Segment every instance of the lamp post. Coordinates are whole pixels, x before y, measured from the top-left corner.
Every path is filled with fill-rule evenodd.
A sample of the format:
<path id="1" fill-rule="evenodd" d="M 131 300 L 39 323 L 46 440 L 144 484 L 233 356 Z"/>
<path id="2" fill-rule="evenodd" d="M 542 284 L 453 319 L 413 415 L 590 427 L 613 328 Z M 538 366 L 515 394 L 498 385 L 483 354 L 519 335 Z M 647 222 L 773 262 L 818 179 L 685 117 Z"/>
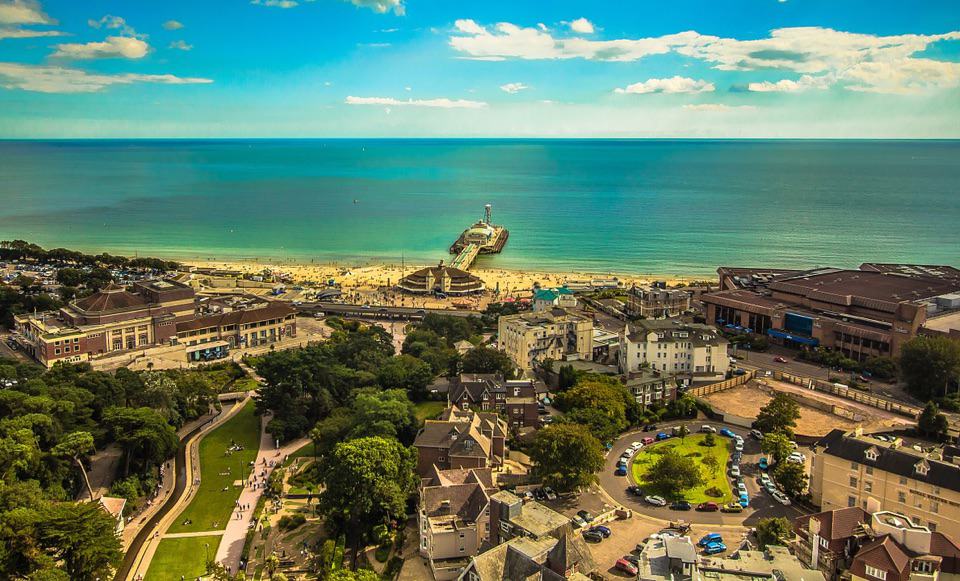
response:
<path id="1" fill-rule="evenodd" d="M 206 570 L 209 570 L 209 558 L 208 549 L 209 545 L 208 543 L 204 543 L 205 551 L 205 566 Z"/>

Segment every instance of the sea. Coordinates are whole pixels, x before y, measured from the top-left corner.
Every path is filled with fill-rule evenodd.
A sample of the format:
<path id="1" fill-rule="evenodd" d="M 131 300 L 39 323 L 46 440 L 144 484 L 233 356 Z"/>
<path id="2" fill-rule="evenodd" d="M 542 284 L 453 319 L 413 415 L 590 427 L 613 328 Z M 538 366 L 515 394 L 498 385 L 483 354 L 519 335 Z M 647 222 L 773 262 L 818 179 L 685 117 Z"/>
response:
<path id="1" fill-rule="evenodd" d="M 510 238 L 502 254 L 482 257 L 476 265 L 491 268 L 709 276 L 720 265 L 810 268 L 820 266 L 855 267 L 863 261 L 960 264 L 960 141 L 740 140 L 280 139 L 276 140 L 116 140 L 0 141 L 0 240 L 25 239 L 47 247 L 189 259 L 271 260 L 353 265 L 375 263 L 429 264 L 450 259 L 447 247 L 491 205 L 493 222 L 509 229 Z"/>

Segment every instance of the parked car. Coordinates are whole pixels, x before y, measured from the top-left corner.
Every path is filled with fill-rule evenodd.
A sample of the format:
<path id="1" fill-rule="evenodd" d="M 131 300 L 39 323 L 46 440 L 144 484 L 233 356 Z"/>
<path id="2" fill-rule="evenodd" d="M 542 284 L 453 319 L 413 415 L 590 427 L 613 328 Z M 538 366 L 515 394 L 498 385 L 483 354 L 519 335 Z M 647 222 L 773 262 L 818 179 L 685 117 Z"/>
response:
<path id="1" fill-rule="evenodd" d="M 663 432 L 659 432 L 656 436 L 656 440 L 659 441 L 665 440 L 670 438 L 671 436 L 670 434 Z"/>
<path id="2" fill-rule="evenodd" d="M 617 467 L 626 467 L 628 462 L 627 461 L 627 460 L 622 457 L 618 459 L 617 463 Z"/>
<path id="3" fill-rule="evenodd" d="M 723 542 L 722 534 L 717 533 L 709 533 L 702 537 L 698 542 L 698 546 L 705 547 L 712 543 L 718 543 Z"/>
<path id="4" fill-rule="evenodd" d="M 636 451 L 640 449 L 644 446 L 643 442 L 639 441 L 636 441 L 631 444 L 630 448 Z"/>
<path id="5" fill-rule="evenodd" d="M 604 538 L 603 535 L 598 532 L 587 530 L 582 533 L 582 536 L 585 541 L 594 543 L 598 543 L 602 542 Z"/>
<path id="6" fill-rule="evenodd" d="M 805 455 L 799 452 L 795 452 L 789 455 L 786 461 L 797 463 L 805 463 Z"/>
<path id="7" fill-rule="evenodd" d="M 692 505 L 687 501 L 683 500 L 673 502 L 670 506 L 670 510 L 688 511 L 692 509 Z"/>
<path id="8" fill-rule="evenodd" d="M 735 451 L 739 452 L 743 452 L 744 446 L 742 441 L 737 441 L 735 444 Z"/>
<path id="9" fill-rule="evenodd" d="M 776 356 L 773 360 L 778 363 L 787 363 L 787 361 L 784 357 L 780 356 Z"/>
<path id="10" fill-rule="evenodd" d="M 631 485 L 626 488 L 627 493 L 636 496 L 643 496 L 643 490 L 639 486 L 635 485 Z"/>
<path id="11" fill-rule="evenodd" d="M 775 500 L 776 500 L 781 504 L 788 507 L 791 503 L 790 499 L 783 493 L 779 491 L 777 491 L 771 494 Z"/>
<path id="12" fill-rule="evenodd" d="M 639 566 L 640 559 L 639 556 L 632 554 L 627 554 L 622 557 L 622 559 L 627 561 L 631 563 L 635 566 Z"/>
<path id="13" fill-rule="evenodd" d="M 644 431 L 656 431 L 658 428 L 658 426 L 654 424 L 647 424 L 649 425 L 645 426 Z"/>
<path id="14" fill-rule="evenodd" d="M 769 475 L 765 473 L 761 473 L 759 478 L 758 480 L 761 486 L 766 487 L 771 481 Z"/>
<path id="15" fill-rule="evenodd" d="M 554 490 L 548 486 L 544 486 L 543 489 L 546 499 L 550 501 L 556 500 L 557 496 Z"/>
<path id="16" fill-rule="evenodd" d="M 574 528 L 579 528 L 584 527 L 587 523 L 583 518 L 578 515 L 571 518 L 571 523 Z"/>
<path id="17" fill-rule="evenodd" d="M 718 430 L 714 427 L 706 424 L 701 426 L 700 431 L 700 432 L 707 433 L 716 433 L 717 431 Z"/>
<path id="18" fill-rule="evenodd" d="M 768 466 L 768 461 L 766 457 L 761 457 L 758 464 L 760 469 L 763 470 L 767 470 Z"/>
<path id="19" fill-rule="evenodd" d="M 609 538 L 612 533 L 611 529 L 605 526 L 601 525 L 597 525 L 590 528 L 589 531 L 594 532 L 599 532 L 605 538 Z"/>
<path id="20" fill-rule="evenodd" d="M 732 370 L 733 375 L 737 376 L 741 376 L 746 374 L 745 370 L 741 368 L 736 368 Z"/>
<path id="21" fill-rule="evenodd" d="M 655 439 L 652 437 L 646 437 L 642 439 L 642 444 L 645 445 L 649 445 L 655 442 Z"/>
<path id="22" fill-rule="evenodd" d="M 577 515 L 581 517 L 585 522 L 589 523 L 594 520 L 594 516 L 589 512 L 585 510 L 581 510 L 577 512 Z"/>
<path id="23" fill-rule="evenodd" d="M 647 496 L 643 499 L 648 503 L 654 506 L 658 506 L 662 507 L 667 505 L 666 501 L 663 497 L 650 495 L 652 496 Z"/>
<path id="24" fill-rule="evenodd" d="M 741 476 L 741 472 L 739 466 L 739 465 L 734 464 L 731 469 L 730 471 L 730 475 L 735 478 L 739 478 Z"/>
<path id="25" fill-rule="evenodd" d="M 721 428 L 719 432 L 720 434 L 721 435 L 726 437 L 733 438 L 736 434 L 727 428 Z"/>
<path id="26" fill-rule="evenodd" d="M 638 574 L 638 570 L 637 566 L 625 558 L 622 558 L 617 561 L 615 566 L 616 568 L 625 572 L 632 576 L 636 576 Z"/>
<path id="27" fill-rule="evenodd" d="M 754 429 L 750 431 L 751 438 L 752 437 L 758 440 L 762 440 L 763 438 L 763 433 L 756 429 Z"/>
<path id="28" fill-rule="evenodd" d="M 696 508 L 698 511 L 709 512 L 713 512 L 718 511 L 720 507 L 717 503 L 713 502 L 703 502 L 698 504 Z"/>
<path id="29" fill-rule="evenodd" d="M 722 543 L 713 543 L 706 546 L 704 550 L 704 554 L 709 555 L 717 554 L 726 551 L 726 546 Z"/>
<path id="30" fill-rule="evenodd" d="M 768 492 L 768 493 L 773 494 L 780 491 L 779 490 L 771 479 L 764 487 Z"/>
<path id="31" fill-rule="evenodd" d="M 749 496 L 746 494 L 740 494 L 738 502 L 742 508 L 747 508 L 749 505 Z"/>
<path id="32" fill-rule="evenodd" d="M 740 513 L 743 511 L 744 507 L 737 502 L 732 502 L 723 506 L 721 509 L 722 512 L 731 513 Z"/>
<path id="33" fill-rule="evenodd" d="M 635 451 L 631 448 L 626 449 L 621 455 L 621 458 L 629 459 L 633 457 L 635 455 Z"/>
<path id="34" fill-rule="evenodd" d="M 748 493 L 747 489 L 744 483 L 743 482 L 739 482 L 737 486 L 737 488 L 738 494 L 743 495 Z"/>
<path id="35" fill-rule="evenodd" d="M 616 468 L 615 475 L 618 476 L 626 476 L 628 472 L 626 466 L 624 465 L 618 465 L 617 470 Z"/>

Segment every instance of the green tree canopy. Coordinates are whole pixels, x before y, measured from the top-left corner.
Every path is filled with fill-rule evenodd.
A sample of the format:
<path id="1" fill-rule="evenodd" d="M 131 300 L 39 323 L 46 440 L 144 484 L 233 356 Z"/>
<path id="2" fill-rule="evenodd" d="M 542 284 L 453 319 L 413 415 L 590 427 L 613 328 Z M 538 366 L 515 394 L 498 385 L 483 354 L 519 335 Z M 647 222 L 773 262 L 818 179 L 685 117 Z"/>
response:
<path id="1" fill-rule="evenodd" d="M 909 390 L 914 396 L 923 400 L 928 400 L 936 396 L 946 395 L 950 381 L 957 381 L 960 376 L 960 341 L 941 336 L 927 336 L 921 335 L 907 342 L 902 346 L 900 358 L 901 377 L 906 383 Z"/>
<path id="2" fill-rule="evenodd" d="M 753 425 L 757 429 L 764 433 L 781 432 L 791 437 L 797 421 L 800 416 L 800 406 L 787 393 L 777 392 L 771 400 L 761 408 Z"/>
<path id="3" fill-rule="evenodd" d="M 793 449 L 790 438 L 786 434 L 779 432 L 771 432 L 765 434 L 761 442 L 761 450 L 765 453 L 771 456 L 774 463 L 781 463 L 790 455 Z"/>
<path id="4" fill-rule="evenodd" d="M 597 472 L 602 469 L 604 462 L 601 443 L 585 426 L 569 423 L 558 423 L 546 427 L 538 431 L 530 450 L 530 457 L 534 464 L 534 472 L 546 484 L 560 491 L 569 491 L 578 487 L 587 486 L 595 480 Z"/>
<path id="5" fill-rule="evenodd" d="M 684 491 L 703 484 L 704 478 L 700 469 L 692 458 L 680 455 L 671 449 L 667 449 L 648 470 L 645 478 L 659 491 L 669 498 L 682 498 Z"/>
<path id="6" fill-rule="evenodd" d="M 776 482 L 788 496 L 795 497 L 803 493 L 807 486 L 808 477 L 805 470 L 804 464 L 797 462 L 786 461 L 780 462 L 773 468 L 773 475 Z"/>
<path id="7" fill-rule="evenodd" d="M 482 346 L 473 348 L 465 353 L 461 364 L 463 373 L 498 373 L 509 379 L 514 376 L 515 365 L 506 353 L 492 348 Z"/>
<path id="8" fill-rule="evenodd" d="M 931 401 L 927 403 L 923 411 L 918 419 L 918 430 L 927 437 L 939 440 L 944 439 L 947 435 L 949 424 L 947 417 L 941 413 L 937 404 Z"/>
<path id="9" fill-rule="evenodd" d="M 763 549 L 770 545 L 776 545 L 785 546 L 793 536 L 794 532 L 790 521 L 784 517 L 778 517 L 774 518 L 764 518 L 759 520 L 756 527 L 756 535 L 759 547 Z"/>

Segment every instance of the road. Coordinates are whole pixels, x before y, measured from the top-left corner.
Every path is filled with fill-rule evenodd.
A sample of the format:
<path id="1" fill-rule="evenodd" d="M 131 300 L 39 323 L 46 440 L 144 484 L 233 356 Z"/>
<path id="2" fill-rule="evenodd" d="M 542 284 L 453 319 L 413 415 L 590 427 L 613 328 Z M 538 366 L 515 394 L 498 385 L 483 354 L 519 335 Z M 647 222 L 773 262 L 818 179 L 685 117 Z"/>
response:
<path id="1" fill-rule="evenodd" d="M 375 319 L 414 320 L 422 319 L 425 314 L 436 314 L 463 317 L 480 316 L 480 312 L 469 310 L 439 309 L 425 308 L 376 306 L 358 305 L 326 302 L 309 302 L 294 306 L 299 313 L 310 315 L 321 312 L 327 315 L 337 315 L 347 317 L 357 317 Z"/>

